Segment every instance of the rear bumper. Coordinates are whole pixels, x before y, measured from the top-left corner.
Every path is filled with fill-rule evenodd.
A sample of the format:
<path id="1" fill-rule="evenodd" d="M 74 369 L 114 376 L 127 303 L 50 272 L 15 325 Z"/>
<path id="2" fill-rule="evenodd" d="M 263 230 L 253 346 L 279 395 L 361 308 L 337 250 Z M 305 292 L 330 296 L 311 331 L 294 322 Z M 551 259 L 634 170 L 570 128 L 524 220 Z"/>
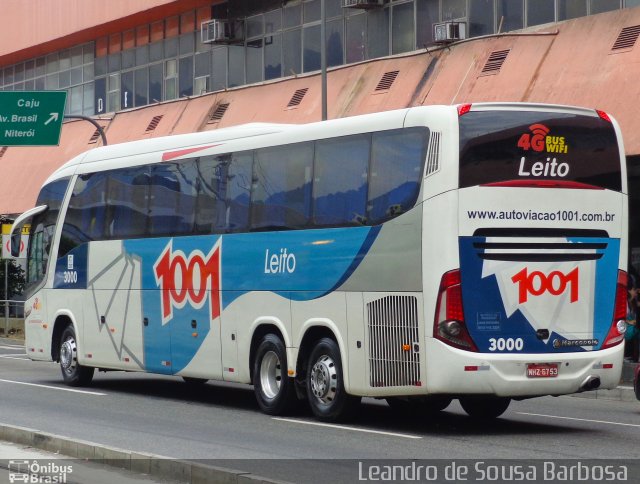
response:
<path id="1" fill-rule="evenodd" d="M 487 394 L 508 397 L 527 397 L 569 394 L 581 391 L 581 385 L 591 377 L 600 379 L 600 384 L 597 389 L 613 389 L 619 384 L 621 376 L 624 344 L 620 344 L 612 348 L 593 352 L 545 354 L 499 354 L 473 353 L 452 348 L 430 337 L 427 342 L 426 385 L 428 393 L 459 395 L 472 394 Z M 558 376 L 549 378 L 528 378 L 526 372 L 528 363 L 558 363 Z"/>

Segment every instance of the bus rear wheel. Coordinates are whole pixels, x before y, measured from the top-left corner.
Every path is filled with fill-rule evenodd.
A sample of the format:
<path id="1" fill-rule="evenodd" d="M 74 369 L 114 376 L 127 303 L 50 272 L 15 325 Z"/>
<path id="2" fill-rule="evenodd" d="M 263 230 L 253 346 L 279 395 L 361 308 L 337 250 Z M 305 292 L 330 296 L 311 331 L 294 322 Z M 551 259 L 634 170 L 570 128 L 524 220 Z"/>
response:
<path id="1" fill-rule="evenodd" d="M 257 348 L 253 370 L 253 381 L 256 398 L 262 411 L 270 415 L 282 415 L 292 410 L 297 401 L 293 379 L 288 376 L 287 358 L 285 345 L 279 337 L 274 334 L 267 334 L 262 340 Z"/>
<path id="2" fill-rule="evenodd" d="M 503 414 L 507 409 L 512 399 L 505 397 L 480 397 L 470 396 L 460 398 L 459 401 L 462 407 L 470 417 L 478 419 L 489 419 L 496 418 Z"/>
<path id="3" fill-rule="evenodd" d="M 312 351 L 309 360 L 306 375 L 307 398 L 314 415 L 319 419 L 325 421 L 337 421 L 342 420 L 350 415 L 358 404 L 360 399 L 347 394 L 344 388 L 342 365 L 339 347 L 333 339 L 327 337 L 320 339 Z"/>
<path id="4" fill-rule="evenodd" d="M 78 350 L 75 332 L 73 326 L 69 325 L 64 330 L 60 342 L 60 348 L 59 352 L 60 358 L 60 366 L 63 379 L 67 385 L 76 387 L 90 385 L 94 374 L 94 368 L 82 366 L 78 362 L 77 356 Z"/>

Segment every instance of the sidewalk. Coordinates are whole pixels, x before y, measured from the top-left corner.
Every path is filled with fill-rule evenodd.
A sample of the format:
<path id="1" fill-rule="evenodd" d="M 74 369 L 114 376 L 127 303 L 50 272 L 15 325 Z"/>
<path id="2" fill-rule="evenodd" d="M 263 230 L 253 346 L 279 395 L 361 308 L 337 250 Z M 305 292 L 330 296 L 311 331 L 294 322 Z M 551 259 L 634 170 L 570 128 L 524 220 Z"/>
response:
<path id="1" fill-rule="evenodd" d="M 165 479 L 161 479 L 94 462 L 76 459 L 18 444 L 0 441 L 0 483 L 25 482 L 90 482 L 94 484 L 112 484 L 116 482 L 120 484 L 142 484 L 172 482 Z M 55 481 L 51 478 L 60 478 Z"/>
<path id="2" fill-rule="evenodd" d="M 31 483 L 48 482 L 87 482 L 99 484 L 134 484 L 175 482 L 193 484 L 200 484 L 217 482 L 233 484 L 237 483 L 286 484 L 282 481 L 275 480 L 256 475 L 246 471 L 225 468 L 192 461 L 172 459 L 164 456 L 112 447 L 93 442 L 70 438 L 32 429 L 0 423 L 0 484 L 7 482 L 27 482 Z M 32 465 L 36 470 L 44 467 L 43 473 L 37 472 L 43 477 L 31 479 L 24 475 L 30 471 Z M 47 476 L 56 477 L 65 472 L 69 479 L 47 479 Z M 6 476 L 7 481 L 1 480 Z"/>

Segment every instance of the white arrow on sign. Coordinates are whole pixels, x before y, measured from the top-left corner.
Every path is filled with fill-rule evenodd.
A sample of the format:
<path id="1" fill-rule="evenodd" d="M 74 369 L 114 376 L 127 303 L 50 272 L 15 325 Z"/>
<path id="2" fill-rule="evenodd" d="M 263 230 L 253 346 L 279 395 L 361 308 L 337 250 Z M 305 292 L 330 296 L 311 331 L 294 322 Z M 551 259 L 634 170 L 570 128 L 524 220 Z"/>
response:
<path id="1" fill-rule="evenodd" d="M 57 121 L 59 117 L 59 113 L 55 112 L 57 113 L 50 113 L 50 118 L 46 121 L 45 121 L 44 125 L 48 125 L 49 123 L 53 121 Z"/>

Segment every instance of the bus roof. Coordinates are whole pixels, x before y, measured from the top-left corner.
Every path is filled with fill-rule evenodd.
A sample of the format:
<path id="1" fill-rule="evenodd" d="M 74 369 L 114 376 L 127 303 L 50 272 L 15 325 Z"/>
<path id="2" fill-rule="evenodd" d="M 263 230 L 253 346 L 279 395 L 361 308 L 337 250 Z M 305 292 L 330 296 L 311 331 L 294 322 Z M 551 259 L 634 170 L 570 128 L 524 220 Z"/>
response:
<path id="1" fill-rule="evenodd" d="M 175 159 L 197 152 L 201 157 L 221 152 L 253 149 L 257 147 L 270 146 L 365 132 L 400 128 L 407 125 L 414 126 L 424 124 L 429 118 L 429 123 L 446 122 L 457 116 L 457 105 L 435 105 L 433 106 L 422 106 L 303 124 L 252 123 L 202 132 L 151 138 L 95 148 L 77 156 L 58 169 L 46 180 L 45 184 L 57 179 L 74 174 L 108 170 L 125 166 L 150 164 L 169 159 Z M 473 110 L 544 110 L 570 112 L 585 115 L 596 115 L 595 110 L 576 107 L 544 104 L 491 102 L 471 104 Z"/>

